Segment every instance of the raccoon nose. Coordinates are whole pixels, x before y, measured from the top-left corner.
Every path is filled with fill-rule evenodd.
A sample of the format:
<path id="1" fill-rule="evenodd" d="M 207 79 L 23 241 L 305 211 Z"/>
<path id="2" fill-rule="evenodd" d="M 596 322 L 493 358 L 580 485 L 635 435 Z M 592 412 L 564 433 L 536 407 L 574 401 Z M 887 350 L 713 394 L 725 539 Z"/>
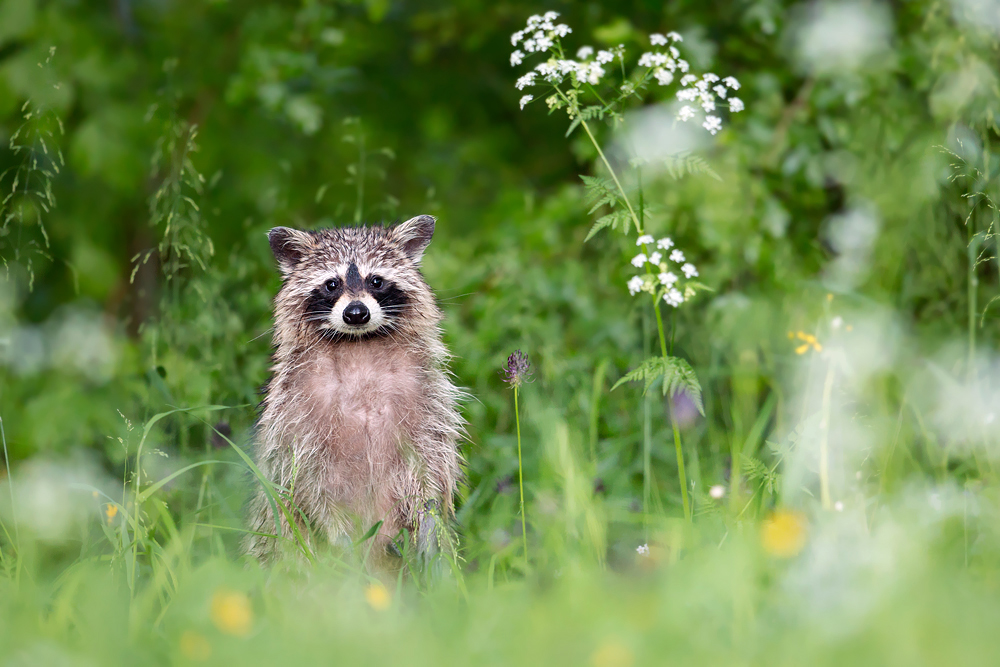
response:
<path id="1" fill-rule="evenodd" d="M 370 313 L 367 307 L 361 301 L 353 301 L 345 309 L 343 313 L 343 318 L 346 323 L 352 325 L 361 325 L 367 323 L 370 319 Z"/>

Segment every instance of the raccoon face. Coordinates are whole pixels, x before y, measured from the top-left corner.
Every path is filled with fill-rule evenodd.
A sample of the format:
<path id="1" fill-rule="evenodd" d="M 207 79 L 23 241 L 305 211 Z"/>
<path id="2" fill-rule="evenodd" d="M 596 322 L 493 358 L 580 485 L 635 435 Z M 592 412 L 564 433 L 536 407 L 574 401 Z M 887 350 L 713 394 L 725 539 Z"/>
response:
<path id="1" fill-rule="evenodd" d="M 430 216 L 419 216 L 393 227 L 352 227 L 306 232 L 281 227 L 270 230 L 269 241 L 283 274 L 284 282 L 278 301 L 278 310 L 289 308 L 298 312 L 298 318 L 308 329 L 329 340 L 361 340 L 376 336 L 384 336 L 400 329 L 413 308 L 429 296 L 430 291 L 419 272 L 420 259 L 433 234 L 435 220 Z"/>

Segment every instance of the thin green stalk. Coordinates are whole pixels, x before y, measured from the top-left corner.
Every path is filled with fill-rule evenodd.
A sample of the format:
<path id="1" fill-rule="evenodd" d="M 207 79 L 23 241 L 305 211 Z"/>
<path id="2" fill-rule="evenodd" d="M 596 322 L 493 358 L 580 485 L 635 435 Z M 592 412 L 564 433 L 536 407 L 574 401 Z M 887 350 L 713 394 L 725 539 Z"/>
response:
<path id="1" fill-rule="evenodd" d="M 642 449 L 643 469 L 643 521 L 648 542 L 648 523 L 651 512 L 652 496 L 652 478 L 651 461 L 652 439 L 651 397 L 647 391 L 642 398 L 643 411 L 642 415 L 643 437 Z M 649 356 L 651 344 L 649 330 L 648 312 L 644 310 L 642 316 L 643 354 Z"/>
<path id="2" fill-rule="evenodd" d="M 831 510 L 831 503 L 829 473 L 829 433 L 833 383 L 835 372 L 834 361 L 831 357 L 824 384 L 822 402 L 820 427 L 821 431 L 820 448 L 820 463 L 821 503 L 824 510 Z"/>
<path id="3" fill-rule="evenodd" d="M 518 455 L 519 487 L 520 495 L 520 504 L 525 567 L 526 573 L 528 568 L 528 553 L 523 485 L 523 471 L 521 449 L 521 438 L 519 418 L 518 387 L 515 384 L 514 391 L 515 415 L 516 424 Z"/>
<path id="4" fill-rule="evenodd" d="M 681 488 L 682 501 L 685 517 L 688 521 L 692 519 L 684 464 L 682 443 L 673 406 L 671 401 L 669 411 L 673 432 L 678 468 L 678 477 Z M 622 185 L 593 134 L 586 121 L 581 119 L 581 123 L 601 159 L 610 173 L 633 220 L 639 235 L 644 232 L 642 222 L 636 214 Z M 654 295 L 654 309 L 656 317 L 662 353 L 664 357 L 668 356 L 665 336 L 659 304 Z M 643 251 L 649 253 L 644 243 Z"/>
<path id="5" fill-rule="evenodd" d="M 682 441 L 678 427 L 672 397 L 669 402 L 669 413 L 673 434 L 678 470 L 678 479 L 681 489 L 682 503 L 685 519 L 690 521 L 692 517 L 686 477 Z M 660 345 L 663 357 L 668 357 L 668 352 L 662 317 L 658 301 L 654 298 L 654 310 L 657 322 Z"/>
<path id="6" fill-rule="evenodd" d="M 10 462 L 3 424 L 2 416 L 0 419 L 0 441 L 2 441 L 9 492 L 10 492 L 11 512 L 13 523 L 15 539 L 15 550 L 20 553 L 19 531 L 17 519 L 13 485 L 10 469 Z"/>
<path id="7" fill-rule="evenodd" d="M 975 381 L 976 368 L 975 364 L 976 342 L 976 328 L 975 324 L 977 308 L 978 282 L 976 271 L 978 252 L 979 240 L 975 233 L 975 217 L 970 214 L 966 223 L 968 236 L 967 251 L 967 291 L 968 311 L 967 315 L 968 341 L 968 350 L 967 375 L 970 381 Z"/>
<path id="8" fill-rule="evenodd" d="M 622 199 L 628 209 L 639 234 L 643 233 L 642 225 L 629 200 L 617 176 L 595 138 L 586 121 L 581 118 L 581 124 L 612 177 L 622 196 Z"/>
<path id="9" fill-rule="evenodd" d="M 609 360 L 605 358 L 600 361 L 595 369 L 593 380 L 590 410 L 590 425 L 589 432 L 591 461 L 594 466 L 596 473 L 597 467 L 597 444 L 599 432 L 600 401 L 607 369 L 609 364 Z"/>

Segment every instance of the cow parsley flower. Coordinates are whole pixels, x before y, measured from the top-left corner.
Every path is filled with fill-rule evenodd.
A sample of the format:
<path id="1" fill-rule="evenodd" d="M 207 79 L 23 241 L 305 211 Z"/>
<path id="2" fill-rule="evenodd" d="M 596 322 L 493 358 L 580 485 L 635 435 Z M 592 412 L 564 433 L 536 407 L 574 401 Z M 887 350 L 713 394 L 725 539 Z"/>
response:
<path id="1" fill-rule="evenodd" d="M 678 33 L 674 31 L 670 31 L 672 32 L 668 32 L 666 36 L 673 42 L 682 42 L 683 40 L 682 36 Z"/>
<path id="2" fill-rule="evenodd" d="M 659 273 L 657 277 L 660 283 L 668 287 L 671 286 L 677 282 L 678 278 L 674 273 L 668 271 Z"/>
<path id="3" fill-rule="evenodd" d="M 571 33 L 572 29 L 568 25 L 564 24 L 556 25 L 553 31 L 560 37 L 564 37 Z"/>
<path id="4" fill-rule="evenodd" d="M 579 48 L 576 54 L 578 59 L 585 60 L 592 56 L 594 52 L 593 48 L 589 46 L 584 46 Z"/>
<path id="5" fill-rule="evenodd" d="M 519 104 L 522 111 L 528 103 L 534 99 L 533 95 L 529 94 L 520 98 Z"/>
<path id="6" fill-rule="evenodd" d="M 714 73 L 706 73 L 701 78 L 688 74 L 681 78 L 680 83 L 685 87 L 677 91 L 676 96 L 679 100 L 687 102 L 697 102 L 705 114 L 702 127 L 713 135 L 722 129 L 722 119 L 718 116 L 712 114 L 716 109 L 718 99 L 726 100 L 730 89 L 735 90 L 739 88 L 739 83 L 733 76 L 722 79 Z M 698 115 L 697 109 L 689 105 L 685 105 L 678 111 L 677 120 L 684 122 L 690 120 Z M 744 110 L 744 103 L 736 97 L 732 97 L 727 100 L 730 111 L 734 113 Z"/>
<path id="7" fill-rule="evenodd" d="M 511 37 L 511 42 L 512 46 L 516 46 L 524 37 L 524 31 L 518 31 L 513 33 Z"/>
<path id="8" fill-rule="evenodd" d="M 638 546 L 636 550 L 637 554 L 644 556 L 647 556 L 649 553 L 649 549 L 647 544 L 643 544 Z"/>
<path id="9" fill-rule="evenodd" d="M 646 244 L 650 244 L 654 242 L 654 238 L 650 235 L 646 234 L 641 236 L 637 238 L 636 242 L 636 246 L 640 246 Z"/>
<path id="10" fill-rule="evenodd" d="M 632 265 L 638 268 L 642 268 L 647 261 L 647 257 L 644 253 L 640 253 L 631 260 Z"/>
<path id="11" fill-rule="evenodd" d="M 588 64 L 581 64 L 577 71 L 577 75 L 579 79 L 584 80 L 593 85 L 597 85 L 606 72 L 597 62 L 592 62 Z"/>
<path id="12" fill-rule="evenodd" d="M 521 50 L 516 50 L 510 55 L 510 60 L 511 66 L 515 66 L 519 65 L 523 62 L 524 54 Z"/>
<path id="13" fill-rule="evenodd" d="M 679 263 L 685 262 L 685 257 L 683 252 L 678 249 L 674 249 L 671 253 L 669 257 L 672 261 Z"/>
<path id="14" fill-rule="evenodd" d="M 634 276 L 628 281 L 627 286 L 631 296 L 633 296 L 644 289 L 645 282 L 642 277 L 638 276 Z"/>
<path id="15" fill-rule="evenodd" d="M 672 248 L 674 244 L 671 238 L 665 237 L 658 240 L 656 244 L 657 248 L 665 250 Z"/>
<path id="16" fill-rule="evenodd" d="M 604 50 L 597 51 L 596 60 L 599 64 L 604 64 L 613 61 L 615 55 L 612 51 Z"/>
<path id="17" fill-rule="evenodd" d="M 671 288 L 665 293 L 663 298 L 665 302 L 674 307 L 678 307 L 684 302 L 684 298 L 680 291 L 675 288 Z"/>
<path id="18" fill-rule="evenodd" d="M 536 66 L 535 70 L 547 81 L 554 84 L 557 84 L 561 82 L 563 77 L 557 65 L 549 62 L 545 62 Z"/>
<path id="19" fill-rule="evenodd" d="M 709 493 L 710 497 L 714 499 L 721 499 L 725 494 L 725 487 L 721 485 L 715 485 L 710 488 Z"/>
<path id="20" fill-rule="evenodd" d="M 653 45 L 667 45 L 667 39 L 665 35 L 656 33 L 650 35 L 650 43 Z"/>
<path id="21" fill-rule="evenodd" d="M 674 80 L 674 75 L 670 71 L 661 68 L 654 70 L 654 76 L 659 84 L 659 85 L 664 86 L 668 85 Z"/>
<path id="22" fill-rule="evenodd" d="M 655 265 L 659 265 L 662 259 L 662 255 L 659 251 L 654 251 L 649 257 L 649 263 Z"/>
<path id="23" fill-rule="evenodd" d="M 516 82 L 515 85 L 518 90 L 523 90 L 525 87 L 535 85 L 535 77 L 537 76 L 535 72 L 530 72 L 520 77 Z"/>
<path id="24" fill-rule="evenodd" d="M 700 276 L 696 268 L 693 264 L 689 263 L 685 263 L 681 268 L 686 278 L 691 279 L 689 278 Z"/>

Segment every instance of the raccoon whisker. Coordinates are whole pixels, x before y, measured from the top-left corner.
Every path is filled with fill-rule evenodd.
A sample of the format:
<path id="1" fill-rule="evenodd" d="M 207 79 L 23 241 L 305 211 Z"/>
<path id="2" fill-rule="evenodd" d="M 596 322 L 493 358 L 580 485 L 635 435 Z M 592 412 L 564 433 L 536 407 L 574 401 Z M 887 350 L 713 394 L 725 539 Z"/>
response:
<path id="1" fill-rule="evenodd" d="M 275 326 L 271 326 L 258 335 L 248 341 L 248 343 L 252 343 L 268 334 L 269 333 L 275 331 Z"/>

